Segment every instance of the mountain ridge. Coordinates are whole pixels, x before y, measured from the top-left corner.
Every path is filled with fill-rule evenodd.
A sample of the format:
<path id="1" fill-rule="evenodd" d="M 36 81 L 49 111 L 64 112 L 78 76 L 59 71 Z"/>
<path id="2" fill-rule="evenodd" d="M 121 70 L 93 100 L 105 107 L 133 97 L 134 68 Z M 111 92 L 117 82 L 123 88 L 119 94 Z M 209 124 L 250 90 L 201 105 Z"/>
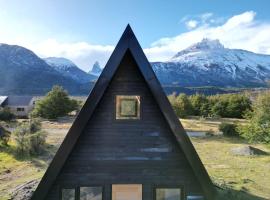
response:
<path id="1" fill-rule="evenodd" d="M 88 82 L 93 81 L 97 79 L 97 76 L 92 74 L 89 74 L 82 70 L 74 63 L 70 60 L 66 58 L 60 57 L 48 57 L 42 59 L 49 65 L 59 72 L 64 76 L 72 79 L 78 82 L 83 84 Z"/>
<path id="2" fill-rule="evenodd" d="M 10 45 L 1 43 L 0 48 L 0 95 L 8 95 L 13 94 L 20 95 L 33 94 L 37 95 L 44 94 L 50 90 L 55 85 L 61 85 L 72 94 L 87 93 L 91 90 L 82 89 L 80 84 L 72 79 L 64 76 L 60 73 L 47 64 L 45 61 L 38 57 L 35 53 L 28 49 L 17 45 Z"/>
<path id="3" fill-rule="evenodd" d="M 270 79 L 270 55 L 258 54 L 244 50 L 226 48 L 217 40 L 204 39 L 200 42 L 196 43 L 185 49 L 177 53 L 171 58 L 164 62 L 151 62 L 152 67 L 165 90 L 171 91 L 175 88 L 190 87 L 206 87 L 210 86 L 226 88 L 231 87 L 265 87 Z M 44 94 L 51 89 L 53 85 L 61 85 L 72 94 L 88 94 L 102 70 L 98 62 L 94 64 L 91 71 L 87 73 L 82 70 L 71 61 L 65 58 L 50 57 L 43 59 L 39 58 L 34 52 L 26 48 L 16 45 L 9 45 L 1 43 L 0 48 L 0 94 L 4 95 L 11 94 Z"/>
<path id="4" fill-rule="evenodd" d="M 266 82 L 270 79 L 270 55 L 258 54 L 244 50 L 238 49 L 232 49 L 226 48 L 217 40 L 204 39 L 200 42 L 196 43 L 174 55 L 172 58 L 165 62 L 151 62 L 153 68 L 160 80 L 162 84 L 176 84 L 187 87 L 194 86 L 208 86 L 231 87 L 257 87 L 266 86 Z"/>

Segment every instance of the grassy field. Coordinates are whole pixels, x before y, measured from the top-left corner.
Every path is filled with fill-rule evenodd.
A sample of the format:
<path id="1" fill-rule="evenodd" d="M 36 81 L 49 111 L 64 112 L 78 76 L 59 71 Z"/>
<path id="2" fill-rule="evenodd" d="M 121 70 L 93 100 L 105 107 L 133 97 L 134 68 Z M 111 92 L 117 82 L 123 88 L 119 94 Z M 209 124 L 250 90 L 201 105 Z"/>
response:
<path id="1" fill-rule="evenodd" d="M 224 189 L 219 189 L 220 199 L 241 200 L 257 200 L 270 199 L 270 156 L 235 156 L 230 153 L 231 148 L 247 145 L 246 141 L 235 138 L 225 138 L 219 134 L 211 137 L 196 137 L 191 138 L 192 141 L 214 183 Z M 42 156 L 36 157 L 18 157 L 13 148 L 1 149 L 0 156 L 0 200 L 6 200 L 10 198 L 10 194 L 17 188 L 26 183 L 35 180 L 39 180 L 42 176 L 49 162 L 58 148 L 71 124 L 71 120 L 63 120 L 60 122 L 42 122 L 43 127 L 48 133 L 47 141 L 48 145 L 47 150 Z M 193 118 L 181 120 L 185 128 L 189 131 L 211 131 L 218 134 L 218 125 L 223 121 L 231 122 L 246 123 L 242 120 L 224 119 L 221 120 Z M 270 147 L 262 144 L 252 144 L 252 146 L 259 148 L 270 153 Z"/>

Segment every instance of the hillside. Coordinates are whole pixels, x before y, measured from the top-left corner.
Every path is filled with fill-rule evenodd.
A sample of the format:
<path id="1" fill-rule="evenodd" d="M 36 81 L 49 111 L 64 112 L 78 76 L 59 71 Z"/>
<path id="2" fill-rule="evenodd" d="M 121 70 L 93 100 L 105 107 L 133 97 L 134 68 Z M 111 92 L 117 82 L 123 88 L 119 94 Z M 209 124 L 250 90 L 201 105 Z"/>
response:
<path id="1" fill-rule="evenodd" d="M 81 85 L 79 83 L 72 79 L 63 75 L 53 68 L 31 51 L 23 47 L 15 45 L 0 44 L 0 94 L 8 95 L 11 94 L 23 95 L 30 94 L 43 94 L 50 90 L 53 85 L 61 85 L 66 89 L 72 94 L 89 93 L 90 87 L 87 91 L 80 89 Z"/>

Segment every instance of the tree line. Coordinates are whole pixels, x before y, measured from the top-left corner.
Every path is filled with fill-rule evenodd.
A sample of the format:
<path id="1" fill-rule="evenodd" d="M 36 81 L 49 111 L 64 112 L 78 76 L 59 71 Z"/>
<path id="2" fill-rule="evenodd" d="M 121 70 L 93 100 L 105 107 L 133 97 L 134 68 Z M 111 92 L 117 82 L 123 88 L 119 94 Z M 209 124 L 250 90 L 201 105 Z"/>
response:
<path id="1" fill-rule="evenodd" d="M 240 118 L 244 118 L 244 114 L 248 111 L 250 111 L 252 107 L 252 103 L 248 95 L 240 93 L 236 93 L 232 94 L 225 94 L 208 96 L 201 94 L 197 94 L 189 96 L 185 94 L 180 94 L 178 95 L 174 94 L 167 96 L 178 117 L 183 118 L 191 115 L 195 116 L 212 117 Z"/>
<path id="2" fill-rule="evenodd" d="M 247 123 L 243 124 L 222 123 L 219 128 L 225 136 L 236 136 L 244 138 L 251 142 L 257 142 L 270 143 L 270 91 L 266 91 L 264 92 L 260 92 L 251 102 L 251 94 L 239 93 L 208 96 L 201 94 L 197 94 L 189 96 L 184 94 L 176 95 L 175 94 L 168 96 L 168 98 L 172 105 L 178 117 L 183 118 L 190 116 L 190 115 L 206 117 L 236 118 L 243 118 L 247 120 Z"/>

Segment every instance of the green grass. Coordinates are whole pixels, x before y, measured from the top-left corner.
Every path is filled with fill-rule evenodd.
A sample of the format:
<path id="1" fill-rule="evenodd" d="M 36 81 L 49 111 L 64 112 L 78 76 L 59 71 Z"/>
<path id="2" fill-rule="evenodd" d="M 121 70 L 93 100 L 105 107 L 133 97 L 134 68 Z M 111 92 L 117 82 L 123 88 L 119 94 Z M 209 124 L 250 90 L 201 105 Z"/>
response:
<path id="1" fill-rule="evenodd" d="M 192 141 L 208 172 L 215 185 L 219 186 L 219 200 L 223 199 L 234 200 L 257 200 L 270 199 L 270 156 L 235 156 L 230 153 L 231 148 L 247 145 L 246 141 L 236 138 L 226 138 L 220 135 L 216 135 L 211 137 L 191 138 Z M 65 121 L 60 123 L 56 122 L 43 122 L 43 127 L 48 133 L 47 141 L 48 145 L 46 153 L 41 156 L 35 157 L 23 157 L 17 156 L 12 144 L 10 148 L 4 148 L 0 149 L 0 200 L 8 200 L 12 191 L 18 186 L 33 180 L 41 178 L 45 171 L 49 162 L 55 153 L 70 126 L 70 121 Z M 183 120 L 184 127 L 191 131 L 204 131 L 211 130 L 214 132 L 218 132 L 218 125 L 223 121 L 230 122 L 234 122 L 234 119 L 207 119 L 193 118 Z M 270 153 L 270 147 L 262 144 L 251 144 L 254 146 Z M 242 124 L 246 122 L 243 120 L 235 120 Z"/>
<path id="2" fill-rule="evenodd" d="M 32 180 L 41 178 L 47 165 L 43 160 L 39 158 L 21 157 L 15 155 L 13 150 L 1 148 L 0 157 L 0 193 L 1 195 L 0 200 L 5 200 L 10 198 L 10 194 L 16 187 L 29 181 Z"/>
<path id="3" fill-rule="evenodd" d="M 7 148 L 4 147 L 0 148 L 0 200 L 6 200 L 10 199 L 12 193 L 16 187 L 26 183 L 33 180 L 40 179 L 43 175 L 50 161 L 57 150 L 70 126 L 71 123 L 43 122 L 43 129 L 48 131 L 47 143 L 47 147 L 45 151 L 42 156 L 37 156 L 33 157 L 27 156 L 21 156 L 17 154 L 14 148 L 14 144 L 11 142 L 9 147 Z M 14 126 L 14 122 L 12 125 Z"/>
<path id="4" fill-rule="evenodd" d="M 224 199 L 248 200 L 270 199 L 270 150 L 270 145 L 258 144 L 248 144 L 245 140 L 238 138 L 227 138 L 217 134 L 219 133 L 218 127 L 222 122 L 233 123 L 239 123 L 243 124 L 248 122 L 243 119 L 208 119 L 196 117 L 193 117 L 189 119 L 181 119 L 182 124 L 187 131 L 212 131 L 216 136 L 208 137 L 192 137 L 191 139 L 211 178 L 215 184 L 221 188 L 219 191 L 219 199 L 226 198 Z M 269 155 L 265 156 L 235 156 L 230 153 L 231 149 L 235 147 L 245 146 L 246 145 L 251 145 L 267 152 L 269 152 Z"/>
<path id="5" fill-rule="evenodd" d="M 214 183 L 219 186 L 225 190 L 220 192 L 223 194 L 227 192 L 233 195 L 238 195 L 238 197 L 233 199 L 241 199 L 245 200 L 252 199 L 270 199 L 270 155 L 262 156 L 236 156 L 231 154 L 231 149 L 235 147 L 244 146 L 248 144 L 244 141 L 237 138 L 225 138 L 222 136 L 212 136 L 214 137 L 198 138 L 192 138 L 193 143 L 206 168 Z M 252 146 L 259 148 L 265 151 L 270 152 L 269 148 L 265 145 L 259 144 L 252 144 Z"/>

